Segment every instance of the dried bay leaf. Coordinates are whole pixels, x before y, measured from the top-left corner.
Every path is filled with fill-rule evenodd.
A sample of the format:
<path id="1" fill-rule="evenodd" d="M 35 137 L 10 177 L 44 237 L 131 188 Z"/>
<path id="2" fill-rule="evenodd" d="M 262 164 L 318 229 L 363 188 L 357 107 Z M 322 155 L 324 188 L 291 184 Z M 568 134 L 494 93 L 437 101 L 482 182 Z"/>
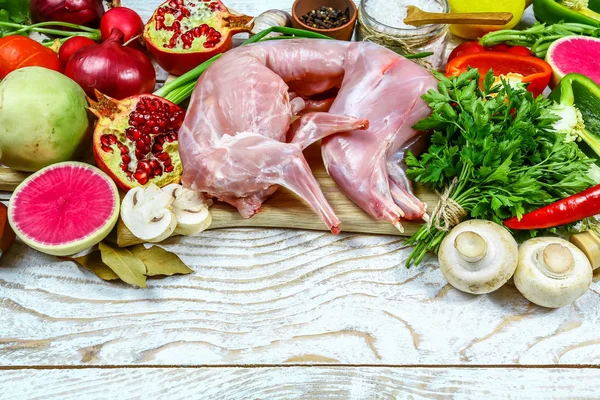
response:
<path id="1" fill-rule="evenodd" d="M 113 248 L 103 242 L 99 244 L 102 260 L 123 281 L 132 285 L 144 288 L 146 287 L 146 268 L 143 262 L 139 259 L 133 256 L 129 250 L 120 248 Z"/>
<path id="2" fill-rule="evenodd" d="M 149 276 L 165 275 L 169 276 L 177 274 L 189 274 L 193 272 L 190 268 L 186 266 L 176 254 L 169 252 L 158 246 L 154 246 L 148 249 L 145 248 L 144 245 L 137 245 L 130 248 L 132 254 L 146 265 L 146 275 Z"/>
<path id="3" fill-rule="evenodd" d="M 108 281 L 112 280 L 119 279 L 119 276 L 112 270 L 102 261 L 101 254 L 98 250 L 88 254 L 80 257 L 75 258 L 63 257 L 59 257 L 59 259 L 64 260 L 72 261 L 83 267 L 87 269 L 96 275 L 100 278 Z"/>

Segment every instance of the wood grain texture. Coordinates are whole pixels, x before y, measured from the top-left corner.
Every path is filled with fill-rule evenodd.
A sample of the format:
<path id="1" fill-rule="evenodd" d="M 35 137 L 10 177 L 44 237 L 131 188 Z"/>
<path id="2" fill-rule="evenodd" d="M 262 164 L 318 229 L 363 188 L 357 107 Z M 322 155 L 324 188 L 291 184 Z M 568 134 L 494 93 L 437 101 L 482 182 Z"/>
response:
<path id="1" fill-rule="evenodd" d="M 71 262 L 60 262 L 18 244 L 0 259 L 0 366 L 64 365 L 228 365 L 336 363 L 347 364 L 483 364 L 598 364 L 600 360 L 600 332 L 597 328 L 600 305 L 600 284 L 594 283 L 591 290 L 572 305 L 555 311 L 536 307 L 524 299 L 511 283 L 490 295 L 474 296 L 458 292 L 446 283 L 432 256 L 417 268 L 405 269 L 403 263 L 409 251 L 398 237 L 343 234 L 336 236 L 322 232 L 251 229 L 211 230 L 196 238 L 170 238 L 164 247 L 177 253 L 194 271 L 192 275 L 149 280 L 147 289 L 134 289 L 124 284 L 104 282 Z"/>
<path id="2" fill-rule="evenodd" d="M 284 188 L 280 189 L 264 203 L 261 212 L 248 219 L 242 218 L 236 209 L 226 204 L 218 202 L 210 208 L 213 221 L 209 229 L 251 227 L 291 228 L 317 230 L 329 232 L 328 228 L 309 206 L 302 201 L 294 194 Z M 389 223 L 375 220 L 357 206 L 347 197 L 341 191 L 327 173 L 322 160 L 319 146 L 313 146 L 305 151 L 305 156 L 325 196 L 342 222 L 341 228 L 343 232 L 351 232 L 411 236 L 421 227 L 422 222 L 401 221 L 405 232 L 401 232 Z M 127 228 L 119 218 L 117 240 L 118 246 L 125 247 L 141 243 Z M 416 194 L 428 207 L 428 213 L 432 212 L 438 200 L 438 196 L 425 188 L 417 187 Z"/>
<path id="3" fill-rule="evenodd" d="M 0 387 L 5 388 L 0 394 L 0 400 L 28 399 L 33 400 L 95 400 L 165 399 L 176 400 L 198 399 L 215 400 L 250 399 L 332 399 L 349 400 L 372 399 L 427 399 L 440 400 L 459 399 L 463 400 L 500 399 L 538 400 L 543 399 L 598 399 L 598 391 L 595 383 L 600 379 L 600 371 L 596 369 L 496 369 L 474 368 L 443 369 L 437 368 L 365 368 L 317 367 L 311 368 L 292 367 L 288 368 L 212 368 L 190 369 L 180 368 L 134 369 L 32 370 L 0 371 Z"/>

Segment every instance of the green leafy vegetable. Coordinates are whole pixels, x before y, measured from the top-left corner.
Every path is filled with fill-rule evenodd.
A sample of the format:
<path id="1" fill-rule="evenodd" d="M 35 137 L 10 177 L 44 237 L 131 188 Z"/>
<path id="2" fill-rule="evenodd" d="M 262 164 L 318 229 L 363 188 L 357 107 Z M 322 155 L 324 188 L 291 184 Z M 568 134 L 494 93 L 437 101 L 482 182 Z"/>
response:
<path id="1" fill-rule="evenodd" d="M 6 22 L 22 24 L 23 23 L 28 23 L 30 19 L 30 0 L 0 0 L 0 22 Z M 17 28 L 4 27 L 0 26 L 0 38 L 4 34 L 14 30 Z"/>
<path id="2" fill-rule="evenodd" d="M 587 174 L 594 162 L 579 149 L 576 143 L 566 141 L 564 135 L 553 130 L 552 126 L 558 117 L 548 110 L 552 102 L 541 97 L 536 98 L 523 87 L 512 87 L 504 81 L 499 85 L 493 86 L 494 78 L 490 70 L 479 88 L 480 75 L 477 69 L 471 69 L 457 77 L 448 78 L 437 73 L 439 91 L 431 90 L 422 97 L 432 109 L 432 114 L 413 126 L 418 130 L 433 130 L 429 150 L 418 158 L 409 152 L 406 160 L 409 178 L 445 194 L 448 199 L 434 214 L 431 221 L 409 239 L 409 243 L 416 246 L 407 261 L 407 265 L 419 263 L 428 251 L 437 251 L 448 230 L 464 217 L 490 220 L 500 223 L 506 218 L 518 216 L 583 190 L 595 183 Z M 464 213 L 450 210 L 453 204 L 462 207 Z"/>

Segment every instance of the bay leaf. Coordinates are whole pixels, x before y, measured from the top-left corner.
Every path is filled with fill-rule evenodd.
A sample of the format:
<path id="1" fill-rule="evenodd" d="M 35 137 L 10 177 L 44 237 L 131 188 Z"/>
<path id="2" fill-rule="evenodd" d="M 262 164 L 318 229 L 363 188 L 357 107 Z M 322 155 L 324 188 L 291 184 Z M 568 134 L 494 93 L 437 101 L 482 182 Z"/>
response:
<path id="1" fill-rule="evenodd" d="M 95 251 L 80 257 L 73 258 L 67 257 L 58 257 L 62 260 L 72 261 L 85 268 L 93 273 L 100 278 L 107 281 L 119 279 L 119 276 L 112 270 L 102 261 L 101 254 L 99 251 Z"/>
<path id="2" fill-rule="evenodd" d="M 114 248 L 103 242 L 102 241 L 99 245 L 102 260 L 123 281 L 132 285 L 144 288 L 146 287 L 146 275 L 145 277 L 146 268 L 143 262 L 139 259 L 133 256 L 129 250 L 121 248 Z"/>
<path id="3" fill-rule="evenodd" d="M 149 276 L 165 275 L 169 276 L 177 274 L 189 274 L 193 272 L 190 268 L 186 266 L 176 254 L 169 252 L 158 246 L 154 246 L 148 249 L 146 249 L 144 245 L 137 245 L 130 248 L 132 254 L 146 265 L 146 275 Z"/>

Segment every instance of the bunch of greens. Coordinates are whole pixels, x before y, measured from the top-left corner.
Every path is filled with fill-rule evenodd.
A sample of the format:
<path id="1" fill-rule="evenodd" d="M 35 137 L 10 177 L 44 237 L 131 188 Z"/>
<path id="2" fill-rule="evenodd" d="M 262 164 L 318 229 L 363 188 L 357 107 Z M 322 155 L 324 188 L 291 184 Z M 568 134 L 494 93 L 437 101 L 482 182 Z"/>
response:
<path id="1" fill-rule="evenodd" d="M 409 178 L 448 196 L 450 205 L 459 205 L 464 211 L 459 217 L 490 220 L 500 223 L 508 217 L 518 216 L 583 190 L 595 183 L 588 173 L 595 164 L 579 148 L 576 143 L 565 141 L 565 135 L 552 130 L 552 126 L 558 117 L 550 111 L 551 101 L 540 96 L 535 99 L 522 84 L 514 88 L 505 81 L 496 86 L 490 70 L 479 87 L 480 77 L 477 69 L 471 69 L 457 77 L 446 77 L 437 73 L 439 91 L 431 90 L 422 97 L 432 109 L 432 114 L 415 125 L 413 129 L 433 131 L 429 150 L 418 158 L 409 153 L 406 160 Z M 419 263 L 428 251 L 437 252 L 442 241 L 448 232 L 444 225 L 448 220 L 438 208 L 431 221 L 409 239 L 409 243 L 416 246 L 407 261 L 407 266 Z"/>
<path id="2" fill-rule="evenodd" d="M 0 0 L 0 22 L 5 22 L 19 24 L 28 23 L 30 19 L 30 0 Z M 4 27 L 0 26 L 0 37 L 9 32 L 13 31 L 16 28 L 8 27 Z"/>
<path id="3" fill-rule="evenodd" d="M 560 23 L 549 25 L 542 23 L 536 23 L 532 27 L 522 30 L 500 30 L 488 33 L 480 39 L 480 44 L 487 47 L 503 43 L 515 46 L 524 46 L 530 48 L 533 54 L 540 58 L 544 58 L 551 44 L 555 41 L 566 36 L 581 35 L 593 37 L 600 37 L 600 27 L 576 23 Z"/>

